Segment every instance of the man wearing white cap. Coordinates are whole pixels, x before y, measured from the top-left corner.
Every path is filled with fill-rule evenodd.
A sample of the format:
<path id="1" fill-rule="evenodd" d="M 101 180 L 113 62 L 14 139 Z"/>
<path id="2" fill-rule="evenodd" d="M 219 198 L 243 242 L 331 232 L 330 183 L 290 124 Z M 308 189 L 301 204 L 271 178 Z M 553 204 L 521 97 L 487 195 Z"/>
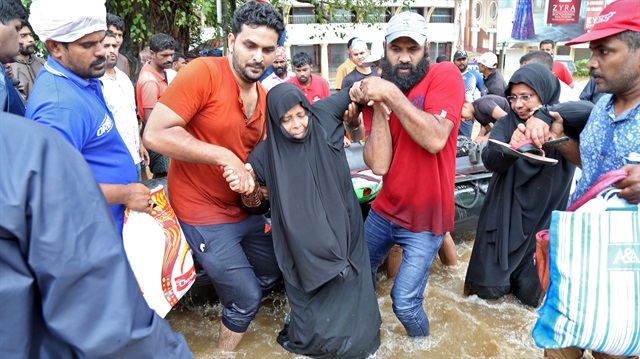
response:
<path id="1" fill-rule="evenodd" d="M 496 55 L 491 52 L 485 52 L 480 58 L 478 62 L 478 67 L 480 72 L 483 76 L 484 81 L 483 84 L 482 95 L 492 94 L 494 95 L 505 96 L 505 92 L 507 85 L 502 75 L 497 69 L 498 60 Z"/>
<path id="2" fill-rule="evenodd" d="M 454 184 L 457 135 L 465 93 L 464 84 L 458 68 L 450 61 L 429 65 L 425 18 L 417 13 L 403 12 L 392 17 L 387 26 L 385 42 L 385 57 L 381 60 L 382 78 L 370 76 L 362 81 L 360 86 L 351 90 L 352 95 L 363 102 L 373 102 L 373 113 L 369 107 L 363 110 L 364 124 L 370 123 L 370 134 L 365 144 L 364 153 L 365 162 L 376 174 L 383 175 L 384 186 L 372 206 L 365 224 L 365 229 L 374 281 L 377 269 L 393 245 L 398 244 L 403 250 L 402 260 L 391 293 L 394 312 L 410 337 L 429 336 L 429 322 L 423 307 L 423 296 L 432 263 L 442 244 L 445 233 L 454 229 Z"/>
<path id="3" fill-rule="evenodd" d="M 30 22 L 34 30 L 45 43 L 50 55 L 38 77 L 30 97 L 25 116 L 56 129 L 82 154 L 92 170 L 110 206 L 118 231 L 122 232 L 125 207 L 144 212 L 150 211 L 149 203 L 150 195 L 146 186 L 136 182 L 136 167 L 130 154 L 116 127 L 111 113 L 106 105 L 98 78 L 105 74 L 106 52 L 101 42 L 105 35 L 106 25 L 106 9 L 103 0 L 64 0 L 59 1 L 35 0 L 31 6 Z"/>
<path id="4" fill-rule="evenodd" d="M 357 38 L 352 42 L 349 56 L 352 62 L 356 65 L 355 69 L 348 74 L 343 80 L 341 85 L 341 89 L 345 89 L 349 87 L 354 83 L 363 79 L 369 76 L 378 76 L 377 69 L 375 66 L 364 66 L 364 61 L 369 57 L 370 53 L 367 45 L 365 41 L 359 38 Z"/>

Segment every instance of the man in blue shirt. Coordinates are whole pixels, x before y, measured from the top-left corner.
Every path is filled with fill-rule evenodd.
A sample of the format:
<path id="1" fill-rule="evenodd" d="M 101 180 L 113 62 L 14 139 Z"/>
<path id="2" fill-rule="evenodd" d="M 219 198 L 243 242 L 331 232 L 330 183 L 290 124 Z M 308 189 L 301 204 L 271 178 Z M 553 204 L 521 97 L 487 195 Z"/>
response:
<path id="1" fill-rule="evenodd" d="M 477 99 L 479 98 L 481 94 L 477 87 L 477 79 L 468 67 L 468 57 L 467 52 L 463 50 L 455 51 L 454 58 L 454 64 L 459 68 L 464 81 L 465 89 L 465 102 L 473 103 Z M 466 137 L 471 138 L 474 120 L 472 119 L 461 121 L 458 134 Z"/>
<path id="2" fill-rule="evenodd" d="M 12 114 L 2 113 L 0 137 L 0 162 L 3 168 L 0 183 L 0 295 L 2 302 L 0 309 L 0 358 L 193 358 L 183 336 L 173 332 L 169 324 L 151 309 L 143 298 L 109 214 L 106 203 L 89 168 L 79 153 L 52 129 Z"/>
<path id="3" fill-rule="evenodd" d="M 579 198 L 604 174 L 612 170 L 623 169 L 630 173 L 628 178 L 618 183 L 617 187 L 623 190 L 617 195 L 631 203 L 640 203 L 640 165 L 637 161 L 640 156 L 640 19 L 635 15 L 640 8 L 640 4 L 632 0 L 621 0 L 604 9 L 601 17 L 602 21 L 596 23 L 593 30 L 567 43 L 567 45 L 589 42 L 592 55 L 587 64 L 598 91 L 604 94 L 597 103 L 592 111 L 586 126 L 580 135 L 580 142 L 570 141 L 568 145 L 557 148 L 563 153 L 573 157 L 575 162 L 582 165 L 582 176 L 578 182 L 573 197 L 574 201 Z M 562 135 L 562 119 L 556 118 L 551 127 L 551 132 Z"/>
<path id="4" fill-rule="evenodd" d="M 98 78 L 105 74 L 106 52 L 101 43 L 106 31 L 106 9 L 103 3 L 92 1 L 77 1 L 65 0 L 68 4 L 64 12 L 58 10 L 64 7 L 57 2 L 40 1 L 32 3 L 30 21 L 34 30 L 45 43 L 50 54 L 35 84 L 27 106 L 26 117 L 55 128 L 82 154 L 94 174 L 111 209 L 118 231 L 122 231 L 125 206 L 137 211 L 149 212 L 150 191 L 143 185 L 136 182 L 136 169 L 131 156 L 117 130 L 112 116 L 105 102 Z"/>

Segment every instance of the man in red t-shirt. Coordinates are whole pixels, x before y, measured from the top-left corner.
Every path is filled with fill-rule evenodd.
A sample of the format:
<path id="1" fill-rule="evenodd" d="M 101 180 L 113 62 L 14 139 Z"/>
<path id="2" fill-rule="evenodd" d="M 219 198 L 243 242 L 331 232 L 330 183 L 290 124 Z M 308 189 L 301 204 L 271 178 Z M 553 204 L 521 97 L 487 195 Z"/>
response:
<path id="1" fill-rule="evenodd" d="M 169 156 L 171 160 L 168 176 L 169 197 L 191 249 L 211 280 L 223 307 L 218 348 L 225 351 L 234 350 L 257 313 L 263 294 L 269 292 L 281 277 L 275 256 L 270 227 L 264 215 L 250 215 L 241 208 L 240 194 L 231 190 L 223 176 L 222 167 L 232 168 L 240 182 L 240 192 L 248 194 L 253 192 L 255 184 L 251 174 L 244 166 L 249 154 L 266 135 L 266 94 L 264 88 L 257 83 L 273 62 L 279 38 L 285 29 L 282 17 L 269 3 L 249 1 L 235 12 L 232 32 L 228 36 L 228 56 L 216 58 L 207 57 L 196 59 L 182 69 L 182 74 L 174 79 L 154 109 L 146 125 L 144 140 L 148 147 Z"/>
<path id="2" fill-rule="evenodd" d="M 295 71 L 296 77 L 292 78 L 287 81 L 293 83 L 302 89 L 305 96 L 309 101 L 312 104 L 321 99 L 331 95 L 328 83 L 323 77 L 312 74 L 311 75 L 312 63 L 311 57 L 305 52 L 298 52 L 293 57 L 292 61 Z"/>
<path id="3" fill-rule="evenodd" d="M 383 175 L 384 185 L 373 204 L 365 224 L 365 230 L 374 278 L 377 269 L 393 245 L 398 244 L 403 250 L 402 260 L 391 292 L 394 312 L 411 337 L 429 336 L 429 322 L 422 305 L 423 295 L 432 263 L 443 241 L 444 234 L 454 229 L 454 190 L 457 135 L 462 107 L 465 99 L 465 87 L 458 68 L 451 62 L 429 65 L 425 18 L 417 13 L 403 12 L 392 17 L 387 26 L 385 44 L 385 56 L 381 62 L 382 78 L 370 77 L 363 80 L 361 86 L 351 89 L 353 97 L 372 103 L 371 130 L 364 149 L 364 161 L 376 174 Z"/>
<path id="4" fill-rule="evenodd" d="M 566 84 L 573 89 L 574 85 L 573 79 L 571 74 L 568 70 L 567 67 L 560 62 L 554 60 L 553 68 L 552 72 L 560 80 Z M 541 41 L 539 46 L 541 51 L 544 51 L 548 53 L 554 58 L 554 54 L 555 44 L 553 40 L 548 39 Z"/>

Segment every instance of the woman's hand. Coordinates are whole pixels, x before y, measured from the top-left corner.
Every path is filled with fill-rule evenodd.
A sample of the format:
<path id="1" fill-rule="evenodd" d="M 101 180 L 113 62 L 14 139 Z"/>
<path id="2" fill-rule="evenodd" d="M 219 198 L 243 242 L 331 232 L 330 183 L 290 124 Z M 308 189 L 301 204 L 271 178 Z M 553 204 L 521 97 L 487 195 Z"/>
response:
<path id="1" fill-rule="evenodd" d="M 246 173 L 239 174 L 234 166 L 225 166 L 221 168 L 223 172 L 223 176 L 229 185 L 230 189 L 236 192 L 243 194 L 247 194 L 251 193 L 255 189 L 251 188 L 251 191 L 244 191 L 242 185 L 243 176 L 249 174 L 255 186 L 255 174 L 252 167 L 249 163 L 244 164 L 244 169 L 248 172 Z"/>

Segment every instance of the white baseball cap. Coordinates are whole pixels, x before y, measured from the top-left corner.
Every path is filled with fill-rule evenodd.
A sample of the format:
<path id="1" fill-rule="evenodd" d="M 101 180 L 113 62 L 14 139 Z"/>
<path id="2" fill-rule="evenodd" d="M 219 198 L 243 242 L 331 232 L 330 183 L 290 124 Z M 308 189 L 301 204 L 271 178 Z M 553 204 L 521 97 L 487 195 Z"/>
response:
<path id="1" fill-rule="evenodd" d="M 478 63 L 483 65 L 494 70 L 497 66 L 498 61 L 497 57 L 494 53 L 490 52 L 485 53 L 480 56 Z"/>
<path id="2" fill-rule="evenodd" d="M 386 43 L 388 44 L 401 37 L 409 37 L 421 46 L 424 45 L 427 38 L 426 27 L 426 19 L 417 13 L 409 11 L 405 11 L 395 15 L 391 18 L 387 25 L 386 32 Z"/>

